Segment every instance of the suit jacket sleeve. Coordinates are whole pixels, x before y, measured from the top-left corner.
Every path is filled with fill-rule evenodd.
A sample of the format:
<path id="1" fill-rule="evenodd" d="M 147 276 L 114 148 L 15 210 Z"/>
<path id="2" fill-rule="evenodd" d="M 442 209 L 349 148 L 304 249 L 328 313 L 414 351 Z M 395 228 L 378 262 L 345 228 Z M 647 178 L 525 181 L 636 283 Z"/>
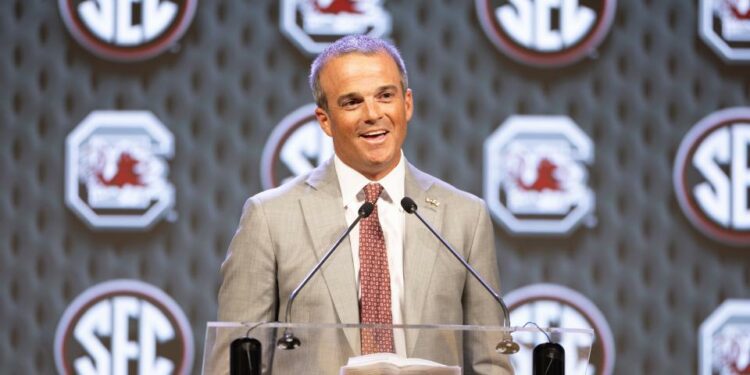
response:
<path id="1" fill-rule="evenodd" d="M 485 278 L 494 290 L 499 293 L 499 276 L 495 248 L 493 227 L 485 205 L 482 201 L 477 210 L 477 218 L 475 223 L 472 244 L 466 256 L 468 262 L 481 276 Z M 465 345 L 470 346 L 464 349 L 466 354 L 465 363 L 472 366 L 466 373 L 487 374 L 513 374 L 514 372 L 507 355 L 500 355 L 494 351 L 495 344 L 500 341 L 502 335 L 492 335 L 478 334 L 465 341 Z M 501 308 L 488 292 L 484 289 L 480 283 L 467 273 L 470 280 L 466 281 L 463 294 L 464 322 L 469 325 L 488 325 L 497 326 L 503 324 L 504 318 Z"/>
<path id="2" fill-rule="evenodd" d="M 250 198 L 245 203 L 239 225 L 229 247 L 227 256 L 221 267 L 222 281 L 218 295 L 218 317 L 219 321 L 238 322 L 251 322 L 276 321 L 278 313 L 278 293 L 274 252 L 270 229 L 263 208 L 254 198 Z M 211 354 L 210 362 L 204 369 L 205 374 L 227 374 L 229 370 L 229 348 L 232 340 L 245 334 L 244 329 L 238 330 L 220 330 L 217 334 Z M 269 348 L 263 347 L 264 353 Z"/>
<path id="3" fill-rule="evenodd" d="M 218 296 L 218 317 L 220 321 L 256 322 L 277 320 L 278 298 L 275 258 L 271 233 L 267 218 L 262 207 L 253 197 L 246 201 L 238 228 L 230 244 L 227 256 L 221 267 L 222 282 Z"/>

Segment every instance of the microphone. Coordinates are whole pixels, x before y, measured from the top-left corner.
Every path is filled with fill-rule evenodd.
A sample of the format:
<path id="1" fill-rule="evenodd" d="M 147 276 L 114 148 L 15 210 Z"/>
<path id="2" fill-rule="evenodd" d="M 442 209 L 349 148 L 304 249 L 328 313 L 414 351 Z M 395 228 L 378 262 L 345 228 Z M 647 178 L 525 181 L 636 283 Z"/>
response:
<path id="1" fill-rule="evenodd" d="M 565 371 L 565 352 L 563 347 L 559 344 L 548 341 L 550 342 L 540 344 L 535 347 L 533 351 L 532 375 L 564 375 Z"/>
<path id="2" fill-rule="evenodd" d="M 232 341 L 230 347 L 230 353 L 229 360 L 230 364 L 229 371 L 229 375 L 261 375 L 262 361 L 262 345 L 260 341 L 254 338 L 250 337 L 250 332 L 260 326 L 266 324 L 266 322 L 260 322 L 248 328 L 244 337 L 238 338 Z"/>
<path id="3" fill-rule="evenodd" d="M 428 229 L 450 252 L 493 297 L 500 305 L 504 315 L 504 320 L 503 327 L 510 329 L 510 320 L 509 311 L 506 305 L 502 299 L 476 271 L 471 265 L 467 263 L 447 241 L 427 222 L 424 219 L 417 211 L 417 205 L 410 197 L 404 197 L 401 201 L 401 206 L 407 213 L 415 215 Z M 508 335 L 511 337 L 507 337 L 497 344 L 496 351 L 501 354 L 513 354 L 518 352 L 520 348 L 518 344 L 512 340 L 512 336 Z"/>
<path id="4" fill-rule="evenodd" d="M 230 375 L 239 375 L 243 374 L 248 375 L 261 375 L 261 351 L 262 345 L 256 338 L 246 337 L 235 339 L 230 346 Z"/>
<path id="5" fill-rule="evenodd" d="M 315 266 L 310 270 L 297 287 L 293 290 L 288 299 L 285 315 L 285 323 L 290 323 L 292 304 L 299 293 L 312 277 L 323 265 L 358 223 L 362 219 L 368 217 L 373 211 L 375 207 L 373 203 L 369 202 L 365 202 L 360 207 L 358 211 L 358 215 L 348 228 L 343 232 L 337 240 L 321 258 Z M 301 342 L 298 338 L 294 336 L 290 329 L 286 328 L 282 336 L 277 342 L 277 347 L 284 350 L 289 350 L 294 349 L 300 346 Z"/>

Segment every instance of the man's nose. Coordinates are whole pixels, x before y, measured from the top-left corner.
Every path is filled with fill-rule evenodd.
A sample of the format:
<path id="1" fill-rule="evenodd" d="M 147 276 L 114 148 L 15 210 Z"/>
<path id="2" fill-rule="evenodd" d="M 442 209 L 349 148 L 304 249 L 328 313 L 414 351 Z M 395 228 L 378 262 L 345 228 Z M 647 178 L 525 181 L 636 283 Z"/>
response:
<path id="1" fill-rule="evenodd" d="M 378 103 L 374 100 L 365 100 L 365 122 L 370 123 L 374 123 L 382 117 L 382 111 Z"/>

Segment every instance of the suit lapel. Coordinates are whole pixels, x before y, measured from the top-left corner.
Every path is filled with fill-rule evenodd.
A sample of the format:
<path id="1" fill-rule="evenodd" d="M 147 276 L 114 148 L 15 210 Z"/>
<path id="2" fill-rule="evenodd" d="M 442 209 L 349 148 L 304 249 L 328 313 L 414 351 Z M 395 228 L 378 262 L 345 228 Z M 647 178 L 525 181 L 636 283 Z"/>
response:
<path id="1" fill-rule="evenodd" d="M 424 310 L 435 260 L 437 255 L 439 242 L 419 220 L 415 215 L 406 214 L 405 223 L 404 268 L 405 300 L 404 324 L 424 324 Z M 433 180 L 407 163 L 407 169 L 405 185 L 405 194 L 413 199 L 418 206 L 418 213 L 440 233 L 442 223 L 442 218 L 439 207 L 426 203 L 426 198 L 435 199 L 428 194 Z M 418 330 L 406 330 L 407 354 L 412 355 L 418 336 Z"/>
<path id="2" fill-rule="evenodd" d="M 317 259 L 321 259 L 324 254 L 347 227 L 343 212 L 341 195 L 333 164 L 330 160 L 326 165 L 316 169 L 308 178 L 307 182 L 317 193 L 304 195 L 300 202 L 304 217 Z M 345 239 L 323 267 L 321 271 L 341 324 L 359 322 L 358 300 L 355 281 L 354 270 L 350 241 Z M 360 351 L 360 340 L 358 330 L 343 330 L 354 354 Z"/>

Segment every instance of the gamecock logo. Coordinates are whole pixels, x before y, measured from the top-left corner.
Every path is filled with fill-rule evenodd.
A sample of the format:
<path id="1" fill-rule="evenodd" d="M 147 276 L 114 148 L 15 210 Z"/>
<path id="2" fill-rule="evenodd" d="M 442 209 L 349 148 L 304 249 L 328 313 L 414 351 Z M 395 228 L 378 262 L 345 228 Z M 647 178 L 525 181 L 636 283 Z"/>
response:
<path id="1" fill-rule="evenodd" d="M 750 374 L 750 300 L 727 300 L 708 317 L 700 326 L 699 341 L 699 375 Z"/>
<path id="2" fill-rule="evenodd" d="M 750 0 L 700 0 L 699 27 L 700 35 L 707 44 L 726 61 L 733 62 L 750 62 Z"/>
<path id="3" fill-rule="evenodd" d="M 593 163 L 594 147 L 590 139 L 567 116 L 510 116 L 485 142 L 484 198 L 494 218 L 510 232 L 517 234 L 568 234 L 585 218 L 590 218 L 593 226 L 594 193 L 588 186 L 587 164 Z"/>
<path id="4" fill-rule="evenodd" d="M 66 143 L 66 204 L 93 229 L 147 229 L 160 218 L 170 213 L 174 205 L 174 187 L 167 179 L 169 167 L 166 159 L 171 158 L 174 152 L 173 136 L 150 111 L 94 111 L 68 136 Z"/>
<path id="5" fill-rule="evenodd" d="M 299 48 L 308 53 L 315 54 L 322 52 L 328 44 L 345 35 L 366 34 L 375 37 L 385 37 L 391 32 L 391 15 L 384 9 L 382 0 L 281 0 L 281 29 Z"/>

